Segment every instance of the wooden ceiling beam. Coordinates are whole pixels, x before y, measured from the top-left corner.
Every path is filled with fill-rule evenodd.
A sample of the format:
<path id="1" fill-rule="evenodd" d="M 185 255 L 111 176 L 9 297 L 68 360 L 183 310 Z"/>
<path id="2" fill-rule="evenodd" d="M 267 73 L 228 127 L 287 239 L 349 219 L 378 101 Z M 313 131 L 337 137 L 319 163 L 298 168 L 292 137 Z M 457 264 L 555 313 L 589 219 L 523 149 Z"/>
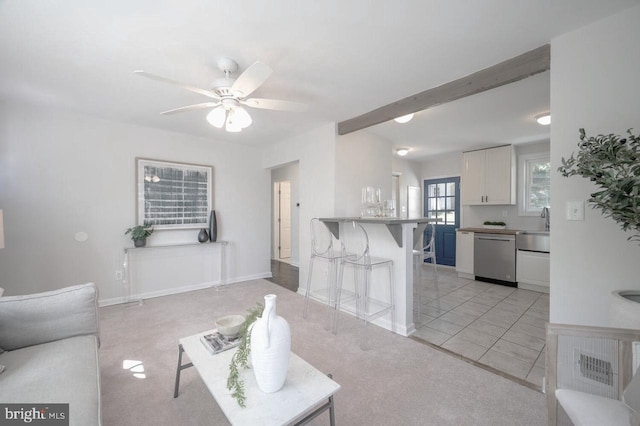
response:
<path id="1" fill-rule="evenodd" d="M 527 78 L 550 69 L 550 45 L 547 44 L 510 59 L 461 78 L 408 97 L 353 118 L 338 123 L 338 134 L 343 135 L 394 119 L 398 117 L 479 93 Z"/>

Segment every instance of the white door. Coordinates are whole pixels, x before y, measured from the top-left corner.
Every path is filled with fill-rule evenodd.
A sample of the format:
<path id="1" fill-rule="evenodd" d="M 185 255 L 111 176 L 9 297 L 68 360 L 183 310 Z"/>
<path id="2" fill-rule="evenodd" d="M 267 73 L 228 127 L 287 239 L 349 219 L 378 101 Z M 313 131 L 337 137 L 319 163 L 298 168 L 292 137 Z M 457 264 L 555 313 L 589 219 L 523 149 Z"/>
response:
<path id="1" fill-rule="evenodd" d="M 280 220 L 279 226 L 280 230 L 280 258 L 291 258 L 291 185 L 289 181 L 280 182 L 280 192 L 279 201 L 280 210 L 279 214 Z"/>

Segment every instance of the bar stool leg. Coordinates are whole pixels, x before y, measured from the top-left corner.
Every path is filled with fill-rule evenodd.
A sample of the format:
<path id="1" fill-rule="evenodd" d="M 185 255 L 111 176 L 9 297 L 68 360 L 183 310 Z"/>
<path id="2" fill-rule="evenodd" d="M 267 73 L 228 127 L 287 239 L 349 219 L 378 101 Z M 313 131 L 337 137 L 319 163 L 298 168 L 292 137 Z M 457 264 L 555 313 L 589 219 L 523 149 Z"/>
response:
<path id="1" fill-rule="evenodd" d="M 368 266 L 364 268 L 363 296 L 364 306 L 363 319 L 364 317 L 365 326 L 367 325 L 369 318 L 369 309 L 370 287 L 370 283 L 371 267 Z"/>
<path id="2" fill-rule="evenodd" d="M 390 294 L 390 302 L 391 306 L 390 310 L 391 314 L 391 328 L 393 333 L 395 333 L 395 303 L 394 284 L 394 280 L 393 263 L 389 263 L 389 272 Z"/>
<path id="3" fill-rule="evenodd" d="M 337 330 L 338 318 L 340 308 L 342 288 L 344 271 L 344 262 L 340 262 L 336 284 L 336 299 L 334 312 L 333 325 L 332 330 L 333 328 L 333 335 L 337 334 Z"/>
<path id="4" fill-rule="evenodd" d="M 362 286 L 363 280 L 361 276 L 362 272 L 359 267 L 353 266 L 354 280 L 354 289 L 356 308 L 356 318 L 358 319 L 362 318 L 363 298 L 362 300 L 363 288 Z"/>
<path id="5" fill-rule="evenodd" d="M 305 291 L 305 303 L 303 313 L 303 318 L 307 319 L 308 313 L 308 308 L 310 292 L 311 281 L 314 261 L 316 257 L 312 255 L 310 259 L 309 269 L 308 273 L 306 290 Z"/>
<path id="6" fill-rule="evenodd" d="M 336 290 L 337 278 L 336 280 L 337 270 L 336 259 L 330 259 L 328 265 L 327 288 L 327 308 L 325 328 L 327 330 L 332 330 L 333 326 L 333 311 L 337 310 L 336 303 L 336 296 L 337 298 Z"/>
<path id="7" fill-rule="evenodd" d="M 422 324 L 422 318 L 421 314 L 422 310 L 422 276 L 423 260 L 422 256 L 416 255 L 414 258 L 414 262 L 417 273 L 416 274 L 416 282 L 414 283 L 414 287 L 416 290 L 417 298 L 417 322 L 414 318 L 414 323 L 418 324 Z"/>

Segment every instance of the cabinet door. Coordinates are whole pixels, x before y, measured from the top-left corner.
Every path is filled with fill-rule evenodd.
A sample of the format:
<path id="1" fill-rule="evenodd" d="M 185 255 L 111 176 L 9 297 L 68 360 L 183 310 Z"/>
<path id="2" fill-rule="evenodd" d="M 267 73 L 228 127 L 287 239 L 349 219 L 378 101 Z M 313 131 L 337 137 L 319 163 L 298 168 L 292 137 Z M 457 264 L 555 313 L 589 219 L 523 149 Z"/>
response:
<path id="1" fill-rule="evenodd" d="M 462 200 L 465 205 L 483 204 L 483 200 L 485 195 L 485 169 L 486 159 L 485 150 L 480 150 L 476 151 L 466 152 L 463 155 L 463 178 L 461 183 L 462 195 Z"/>
<path id="2" fill-rule="evenodd" d="M 456 234 L 456 271 L 459 273 L 463 273 L 473 275 L 474 271 L 474 232 L 458 231 Z"/>
<path id="3" fill-rule="evenodd" d="M 549 253 L 531 252 L 529 251 L 517 250 L 517 270 L 516 274 L 518 283 L 531 284 L 548 288 L 550 280 Z"/>
<path id="4" fill-rule="evenodd" d="M 511 146 L 504 146 L 486 150 L 485 187 L 485 200 L 484 204 L 499 204 L 497 205 L 512 204 L 515 202 L 514 186 L 512 180 L 513 168 L 515 165 L 513 159 L 513 151 Z"/>

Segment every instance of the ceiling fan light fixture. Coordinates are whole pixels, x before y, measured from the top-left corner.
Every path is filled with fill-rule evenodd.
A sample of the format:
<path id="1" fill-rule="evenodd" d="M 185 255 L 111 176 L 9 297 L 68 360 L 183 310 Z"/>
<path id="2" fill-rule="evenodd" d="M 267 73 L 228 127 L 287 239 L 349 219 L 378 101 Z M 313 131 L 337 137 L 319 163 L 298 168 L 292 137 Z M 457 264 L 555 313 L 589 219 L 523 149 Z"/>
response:
<path id="1" fill-rule="evenodd" d="M 213 126 L 217 128 L 222 128 L 224 125 L 226 117 L 226 110 L 223 106 L 219 106 L 210 111 L 207 117 L 207 121 Z"/>
<path id="2" fill-rule="evenodd" d="M 550 125 L 551 123 L 551 116 L 549 112 L 539 114 L 535 116 L 535 118 L 538 124 L 543 125 Z"/>
<path id="3" fill-rule="evenodd" d="M 245 128 L 249 127 L 252 123 L 252 119 L 248 112 L 240 106 L 238 106 L 233 109 L 233 114 L 230 114 L 230 117 L 233 117 L 233 122 L 241 128 Z"/>
<path id="4" fill-rule="evenodd" d="M 242 131 L 242 128 L 234 123 L 230 121 L 227 121 L 225 128 L 226 131 L 230 133 L 237 133 Z"/>
<path id="5" fill-rule="evenodd" d="M 413 118 L 414 114 L 415 113 L 411 113 L 409 114 L 395 118 L 394 121 L 396 121 L 398 123 L 403 124 L 408 122 Z"/>
<path id="6" fill-rule="evenodd" d="M 397 148 L 396 151 L 397 155 L 402 156 L 402 157 L 407 155 L 409 151 L 409 148 Z"/>
<path id="7" fill-rule="evenodd" d="M 235 114 L 233 109 L 230 109 L 228 112 L 225 128 L 226 131 L 232 133 L 242 132 L 242 128 L 240 125 L 236 120 Z"/>
<path id="8" fill-rule="evenodd" d="M 269 78 L 273 71 L 268 65 L 258 61 L 252 64 L 235 79 L 230 76 L 237 71 L 238 65 L 233 59 L 226 57 L 219 57 L 216 61 L 218 68 L 224 73 L 224 77 L 215 80 L 210 89 L 203 89 L 140 70 L 133 71 L 138 75 L 154 80 L 173 85 L 194 93 L 206 96 L 214 101 L 190 105 L 165 111 L 160 114 L 168 114 L 212 108 L 206 116 L 207 121 L 216 128 L 224 128 L 229 132 L 238 132 L 252 125 L 252 119 L 249 113 L 240 105 L 268 110 L 285 111 L 306 111 L 306 105 L 295 102 L 273 99 L 245 99 L 257 89 Z"/>

